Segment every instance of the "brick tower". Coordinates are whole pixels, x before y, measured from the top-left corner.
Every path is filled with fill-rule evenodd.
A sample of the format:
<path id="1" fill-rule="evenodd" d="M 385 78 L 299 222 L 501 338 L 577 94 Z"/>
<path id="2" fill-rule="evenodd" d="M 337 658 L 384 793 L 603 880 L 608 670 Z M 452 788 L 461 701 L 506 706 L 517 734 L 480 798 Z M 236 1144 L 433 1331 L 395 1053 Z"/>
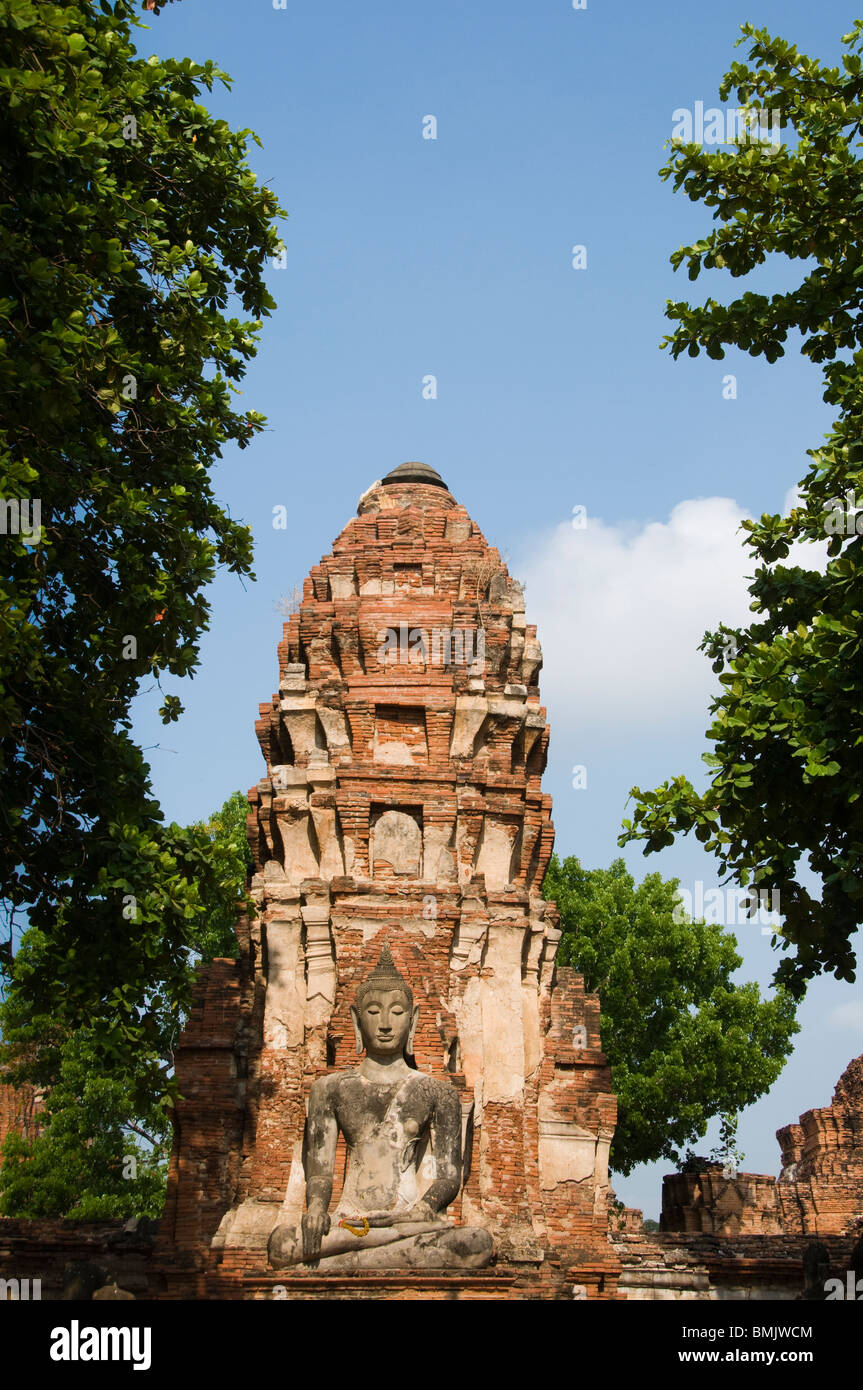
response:
<path id="1" fill-rule="evenodd" d="M 363 494 L 355 516 L 308 578 L 279 648 L 279 688 L 256 725 L 267 771 L 249 795 L 255 917 L 238 921 L 239 961 L 217 961 L 201 972 L 194 1008 L 176 1059 L 181 1100 L 159 1251 L 167 1296 L 259 1297 L 340 1298 L 535 1298 L 614 1297 L 618 1267 L 607 1240 L 607 1158 L 617 1110 L 599 1037 L 599 1004 L 571 969 L 555 969 L 557 914 L 539 893 L 552 850 L 551 799 L 540 788 L 550 737 L 537 683 L 542 658 L 535 628 L 526 624 L 522 589 L 433 469 L 414 463 L 401 465 Z M 338 1276 L 301 1270 L 287 1277 L 267 1269 L 266 1240 L 280 1213 L 299 1220 L 303 1204 L 302 1140 L 307 1094 L 317 1075 L 357 1063 L 348 1009 L 355 987 L 373 966 L 386 939 L 422 1010 L 414 1051 L 417 1068 L 451 1079 L 463 1103 L 464 1184 L 446 1215 L 452 1222 L 486 1226 L 496 1242 L 494 1264 L 472 1274 Z M 336 1202 L 345 1160 L 336 1160 Z"/>

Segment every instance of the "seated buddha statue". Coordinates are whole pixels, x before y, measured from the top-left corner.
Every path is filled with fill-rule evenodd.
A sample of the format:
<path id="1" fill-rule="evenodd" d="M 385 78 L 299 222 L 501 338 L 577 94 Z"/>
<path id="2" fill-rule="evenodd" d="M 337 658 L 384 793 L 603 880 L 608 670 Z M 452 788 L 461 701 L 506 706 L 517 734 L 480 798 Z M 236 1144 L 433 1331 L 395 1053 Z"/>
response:
<path id="1" fill-rule="evenodd" d="M 482 1268 L 493 1255 L 492 1237 L 482 1228 L 450 1225 L 442 1214 L 461 1186 L 461 1104 L 451 1081 L 432 1077 L 409 1064 L 419 1012 L 408 983 L 396 968 L 387 943 L 375 968 L 359 987 L 351 1012 L 358 1052 L 366 1054 L 357 1068 L 320 1077 L 311 1088 L 302 1155 L 306 1182 L 306 1208 L 299 1233 L 294 1226 L 280 1222 L 270 1236 L 268 1251 L 271 1266 L 310 1265 L 324 1269 L 397 1268 Z M 341 1131 L 347 1144 L 347 1173 L 337 1209 L 329 1213 L 337 1140 Z M 418 1159 L 425 1151 L 433 1158 L 433 1179 L 420 1196 L 418 1184 Z"/>

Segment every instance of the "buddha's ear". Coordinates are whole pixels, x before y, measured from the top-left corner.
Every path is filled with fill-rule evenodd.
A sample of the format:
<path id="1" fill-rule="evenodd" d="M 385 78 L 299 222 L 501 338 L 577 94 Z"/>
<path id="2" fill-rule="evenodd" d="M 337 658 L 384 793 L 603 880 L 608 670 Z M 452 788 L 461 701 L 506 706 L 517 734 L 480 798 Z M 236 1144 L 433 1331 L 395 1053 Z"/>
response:
<path id="1" fill-rule="evenodd" d="M 410 1056 L 414 1056 L 414 1037 L 418 1021 L 420 1010 L 419 1005 L 415 1005 L 412 1011 L 411 1023 L 406 1045 L 405 1050 Z"/>
<path id="2" fill-rule="evenodd" d="M 354 1032 L 357 1054 L 362 1054 L 364 1050 L 364 1044 L 361 1031 L 358 1011 L 356 1007 L 352 1004 L 350 1011 Z"/>

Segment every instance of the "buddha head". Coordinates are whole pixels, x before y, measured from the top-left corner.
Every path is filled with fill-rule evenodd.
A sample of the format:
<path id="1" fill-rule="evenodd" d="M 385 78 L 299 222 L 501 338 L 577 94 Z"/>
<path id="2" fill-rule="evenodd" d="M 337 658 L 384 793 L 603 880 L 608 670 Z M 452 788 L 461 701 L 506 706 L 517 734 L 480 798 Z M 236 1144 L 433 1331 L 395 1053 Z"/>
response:
<path id="1" fill-rule="evenodd" d="M 384 1061 L 396 1056 L 413 1056 L 413 1040 L 420 1008 L 414 1005 L 412 990 L 395 965 L 388 942 L 384 942 L 377 965 L 359 986 L 351 1012 L 358 1054 L 364 1051 L 373 1059 Z"/>

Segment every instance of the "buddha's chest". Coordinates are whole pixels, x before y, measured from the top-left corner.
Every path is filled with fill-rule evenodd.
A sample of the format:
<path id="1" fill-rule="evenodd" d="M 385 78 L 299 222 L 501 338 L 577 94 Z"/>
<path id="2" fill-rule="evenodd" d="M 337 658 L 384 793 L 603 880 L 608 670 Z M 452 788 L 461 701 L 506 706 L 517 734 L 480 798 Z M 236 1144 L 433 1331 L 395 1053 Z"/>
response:
<path id="1" fill-rule="evenodd" d="M 429 1128 L 433 1107 L 430 1099 L 421 1085 L 384 1086 L 367 1083 L 352 1087 L 340 1096 L 336 1112 L 339 1125 L 350 1147 L 376 1148 L 383 1155 L 390 1150 L 402 1157 L 406 1149 L 413 1149 Z"/>

